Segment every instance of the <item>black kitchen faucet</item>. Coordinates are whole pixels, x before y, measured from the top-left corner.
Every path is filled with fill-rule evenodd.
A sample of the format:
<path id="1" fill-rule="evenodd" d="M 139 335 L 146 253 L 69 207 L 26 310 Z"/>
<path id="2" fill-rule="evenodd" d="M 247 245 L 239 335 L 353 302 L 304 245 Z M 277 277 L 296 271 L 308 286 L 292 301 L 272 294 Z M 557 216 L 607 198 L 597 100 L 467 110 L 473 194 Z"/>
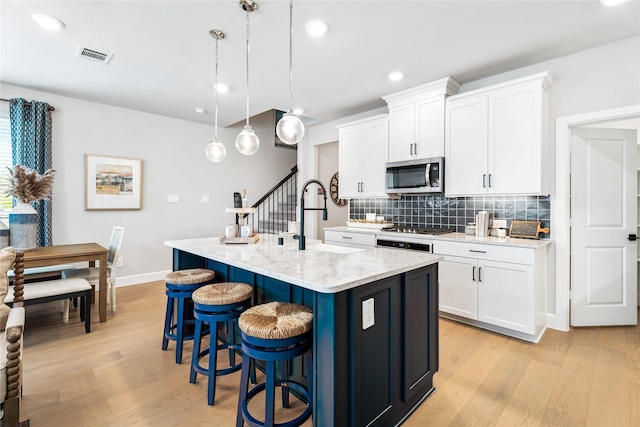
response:
<path id="1" fill-rule="evenodd" d="M 324 185 L 320 181 L 315 179 L 311 179 L 306 182 L 302 187 L 300 203 L 300 230 L 298 235 L 294 235 L 293 238 L 299 240 L 299 250 L 305 250 L 306 246 L 305 242 L 304 229 L 304 215 L 305 211 L 310 210 L 323 210 L 323 220 L 326 221 L 328 217 L 327 210 L 327 193 Z M 312 183 L 316 183 L 322 188 L 324 197 L 324 208 L 305 208 L 305 193 L 308 185 Z"/>

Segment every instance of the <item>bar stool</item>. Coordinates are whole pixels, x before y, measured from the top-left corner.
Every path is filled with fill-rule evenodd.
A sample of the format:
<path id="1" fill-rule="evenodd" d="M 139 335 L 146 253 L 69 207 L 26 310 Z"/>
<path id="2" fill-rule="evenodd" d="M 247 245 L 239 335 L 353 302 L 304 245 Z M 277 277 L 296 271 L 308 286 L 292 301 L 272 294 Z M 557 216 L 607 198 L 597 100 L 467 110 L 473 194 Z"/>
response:
<path id="1" fill-rule="evenodd" d="M 236 427 L 242 427 L 244 422 L 251 426 L 274 426 L 275 396 L 275 386 L 282 386 L 282 395 L 283 407 L 289 407 L 289 389 L 293 390 L 307 400 L 307 406 L 301 415 L 279 426 L 291 427 L 298 426 L 308 419 L 312 412 L 312 402 L 313 378 L 311 349 L 313 340 L 312 333 L 313 314 L 311 309 L 301 305 L 279 302 L 271 302 L 250 308 L 241 314 L 238 324 L 242 332 L 242 344 L 243 358 Z M 307 371 L 308 386 L 288 379 L 289 360 L 304 354 Z M 248 402 L 261 391 L 265 391 L 265 422 L 260 422 L 248 412 Z M 248 386 L 250 367 L 257 360 L 264 361 L 266 366 L 266 378 L 264 383 L 257 384 L 249 391 Z M 280 377 L 276 378 L 276 364 L 277 361 L 282 361 Z"/>
<path id="2" fill-rule="evenodd" d="M 193 291 L 213 281 L 215 275 L 215 271 L 199 268 L 174 271 L 166 275 L 166 290 L 167 300 L 162 345 L 162 350 L 167 350 L 169 340 L 176 341 L 176 363 L 180 364 L 182 359 L 183 341 L 193 339 L 193 334 L 185 334 L 185 325 L 194 324 L 196 320 L 192 319 L 185 320 L 185 302 L 191 299 Z M 177 313 L 174 313 L 174 304 L 177 305 Z"/>
<path id="3" fill-rule="evenodd" d="M 235 319 L 238 319 L 243 311 L 250 307 L 253 288 L 246 283 L 227 282 L 206 285 L 194 291 L 192 297 L 194 304 L 195 329 L 190 374 L 190 383 L 195 383 L 198 373 L 208 376 L 208 387 L 207 396 L 209 405 L 213 405 L 215 393 L 216 377 L 229 374 L 241 369 L 241 363 L 235 364 L 235 350 L 240 350 L 241 346 L 235 343 Z M 217 350 L 229 348 L 229 367 L 222 369 L 217 369 Z M 217 344 L 217 323 L 227 321 L 227 337 L 228 343 Z M 204 322 L 209 325 L 210 336 L 208 349 L 200 351 Z M 200 359 L 209 354 L 208 368 L 202 367 L 199 363 Z"/>

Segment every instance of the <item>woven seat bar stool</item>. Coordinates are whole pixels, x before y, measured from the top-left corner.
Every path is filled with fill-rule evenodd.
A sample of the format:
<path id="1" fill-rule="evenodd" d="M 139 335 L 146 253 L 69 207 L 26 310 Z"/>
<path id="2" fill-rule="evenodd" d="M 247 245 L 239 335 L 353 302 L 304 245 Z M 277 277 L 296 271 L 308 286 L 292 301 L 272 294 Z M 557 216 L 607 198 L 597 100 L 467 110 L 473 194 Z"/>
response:
<path id="1" fill-rule="evenodd" d="M 169 340 L 176 341 L 176 363 L 180 364 L 182 359 L 183 341 L 193 339 L 193 333 L 185 334 L 185 326 L 195 324 L 195 319 L 185 319 L 185 306 L 187 301 L 191 302 L 192 293 L 197 289 L 212 282 L 215 276 L 215 271 L 199 268 L 195 269 L 178 270 L 167 274 L 165 279 L 166 285 L 167 304 L 166 309 L 162 343 L 162 350 L 167 350 Z M 177 304 L 177 314 L 174 308 Z"/>
<path id="2" fill-rule="evenodd" d="M 299 426 L 311 416 L 312 410 L 311 396 L 313 388 L 312 355 L 312 332 L 313 314 L 311 309 L 302 305 L 280 302 L 271 302 L 252 307 L 243 312 L 238 321 L 241 332 L 243 357 L 236 426 L 242 427 L 245 422 L 250 426 L 285 427 Z M 289 388 L 308 402 L 302 414 L 295 418 L 284 423 L 275 424 L 274 414 L 275 410 L 275 390 L 277 386 L 281 386 L 283 407 L 289 408 Z M 289 360 L 304 354 L 304 364 L 307 370 L 307 385 L 288 380 Z M 266 374 L 265 382 L 256 385 L 250 391 L 248 383 L 250 368 L 257 359 L 265 362 Z M 262 391 L 265 391 L 265 417 L 264 422 L 258 420 L 248 411 L 248 402 Z M 281 362 L 281 371 L 278 378 L 276 371 L 276 362 Z"/>
<path id="3" fill-rule="evenodd" d="M 241 369 L 241 363 L 235 363 L 235 350 L 241 350 L 241 345 L 235 343 L 235 323 L 245 309 L 250 308 L 253 289 L 250 285 L 244 283 L 230 282 L 205 285 L 193 292 L 195 326 L 190 375 L 190 383 L 195 383 L 197 374 L 206 375 L 208 379 L 207 397 L 209 405 L 213 405 L 215 396 L 216 376 L 226 375 Z M 217 370 L 217 350 L 229 349 L 229 367 Z M 217 331 L 219 322 L 227 322 L 227 343 L 218 344 Z M 201 351 L 201 340 L 204 335 L 204 327 L 208 323 L 210 334 L 208 348 Z M 208 354 L 208 368 L 201 367 L 200 360 Z"/>

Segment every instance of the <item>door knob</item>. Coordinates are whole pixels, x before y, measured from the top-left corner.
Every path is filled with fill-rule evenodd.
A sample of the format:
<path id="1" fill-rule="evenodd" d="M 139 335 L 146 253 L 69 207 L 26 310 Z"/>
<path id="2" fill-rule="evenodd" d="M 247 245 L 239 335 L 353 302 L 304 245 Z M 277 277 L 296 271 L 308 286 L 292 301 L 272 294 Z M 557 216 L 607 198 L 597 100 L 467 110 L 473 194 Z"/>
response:
<path id="1" fill-rule="evenodd" d="M 636 241 L 637 239 L 637 238 L 636 234 L 629 234 L 628 240 L 632 241 Z"/>

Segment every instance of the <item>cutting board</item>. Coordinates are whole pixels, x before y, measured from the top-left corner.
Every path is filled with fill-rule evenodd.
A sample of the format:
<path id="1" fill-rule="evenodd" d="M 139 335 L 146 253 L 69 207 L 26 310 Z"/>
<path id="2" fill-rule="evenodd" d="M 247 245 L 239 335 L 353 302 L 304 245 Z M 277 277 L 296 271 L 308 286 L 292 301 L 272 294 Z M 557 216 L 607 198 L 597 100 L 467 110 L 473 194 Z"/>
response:
<path id="1" fill-rule="evenodd" d="M 548 228 L 540 228 L 540 221 L 531 221 L 513 220 L 510 225 L 509 234 L 510 237 L 524 238 L 539 239 L 539 233 L 549 233 L 550 229 Z"/>

